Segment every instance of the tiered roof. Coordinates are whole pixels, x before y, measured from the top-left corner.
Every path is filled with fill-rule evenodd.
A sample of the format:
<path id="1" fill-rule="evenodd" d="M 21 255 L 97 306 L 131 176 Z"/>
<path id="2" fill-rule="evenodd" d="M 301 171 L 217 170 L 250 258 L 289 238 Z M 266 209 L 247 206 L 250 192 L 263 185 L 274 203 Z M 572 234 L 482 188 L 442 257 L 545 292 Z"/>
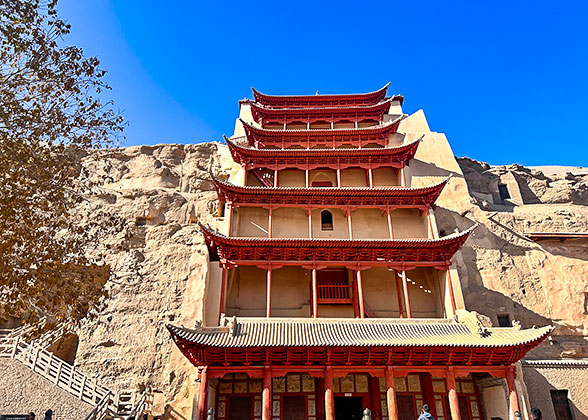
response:
<path id="1" fill-rule="evenodd" d="M 401 168 L 405 166 L 409 160 L 413 158 L 423 137 L 415 141 L 395 147 L 369 148 L 332 148 L 292 149 L 261 149 L 250 147 L 245 147 L 225 137 L 226 142 L 234 160 L 246 169 L 263 168 L 278 170 L 290 168 L 303 169 L 311 169 L 328 167 L 334 169 L 344 169 L 352 167 L 368 168 L 373 169 L 384 167 Z"/>
<path id="2" fill-rule="evenodd" d="M 313 95 L 304 96 L 272 95 L 263 94 L 252 88 L 255 101 L 264 106 L 275 108 L 295 108 L 316 107 L 349 106 L 368 106 L 378 103 L 384 99 L 390 83 L 378 90 L 373 92 L 358 94 Z"/>
<path id="3" fill-rule="evenodd" d="M 250 146 L 257 147 L 279 147 L 283 148 L 295 146 L 299 146 L 308 148 L 316 146 L 321 146 L 336 147 L 342 145 L 349 144 L 356 147 L 361 147 L 369 144 L 373 144 L 386 147 L 388 143 L 389 135 L 395 132 L 404 116 L 400 116 L 394 120 L 380 125 L 362 128 L 336 129 L 285 130 L 269 130 L 258 127 L 241 119 L 240 120 L 245 129 L 247 140 Z"/>
<path id="4" fill-rule="evenodd" d="M 168 325 L 171 335 L 182 352 L 194 365 L 221 366 L 326 366 L 358 365 L 387 366 L 393 365 L 450 366 L 507 366 L 520 359 L 547 336 L 551 327 L 519 331 L 514 329 L 473 327 L 452 319 L 417 320 L 385 319 L 235 318 L 231 321 L 224 319 L 219 327 L 190 329 Z M 402 168 L 414 157 L 420 140 L 397 147 L 387 147 L 390 134 L 395 132 L 404 116 L 377 126 L 347 129 L 269 130 L 257 126 L 272 122 L 276 123 L 351 120 L 355 122 L 369 119 L 381 123 L 393 100 L 403 101 L 401 96 L 385 100 L 388 85 L 377 91 L 354 95 L 280 96 L 265 95 L 253 89 L 255 102 L 249 101 L 256 125 L 242 120 L 249 148 L 227 139 L 233 159 L 247 169 L 263 168 L 277 170 L 292 168 L 308 170 L 323 167 L 338 169 L 357 167 L 372 169 L 382 167 Z M 374 266 L 383 266 L 398 270 L 410 270 L 423 265 L 447 271 L 455 254 L 476 227 L 441 238 L 397 239 L 351 239 L 228 237 L 200 224 L 211 258 L 226 268 L 241 265 L 250 265 L 274 269 L 288 264 L 310 269 L 321 269 L 331 266 L 360 270 Z M 289 206 L 307 208 L 337 207 L 348 210 L 358 207 L 374 207 L 386 210 L 402 207 L 429 209 L 433 204 L 448 181 L 420 188 L 392 187 L 361 188 L 309 187 L 302 188 L 238 186 L 212 177 L 220 200 L 236 206 L 250 205 L 270 207 Z M 361 148 L 374 143 L 381 148 Z M 348 145 L 360 149 L 336 148 Z"/>
<path id="5" fill-rule="evenodd" d="M 392 210 L 400 208 L 413 208 L 425 210 L 431 207 L 441 193 L 449 178 L 430 186 L 414 188 L 398 187 L 379 187 L 375 188 L 361 187 L 273 187 L 241 186 L 222 181 L 212 175 L 211 176 L 220 200 L 236 206 L 249 205 L 265 205 L 279 207 L 289 207 L 310 208 L 323 207 L 353 209 L 360 207 L 377 208 L 384 210 Z"/>
<path id="6" fill-rule="evenodd" d="M 546 337 L 552 328 L 548 327 L 518 331 L 512 328 L 491 328 L 478 331 L 473 326 L 450 319 L 425 319 L 419 320 L 383 319 L 241 318 L 223 319 L 223 325 L 214 328 L 200 327 L 190 329 L 174 326 L 167 326 L 180 350 L 196 365 L 226 366 L 235 363 L 250 365 L 348 365 L 351 360 L 356 365 L 411 365 L 446 366 L 482 365 L 495 366 L 512 364 L 521 358 Z"/>
<path id="7" fill-rule="evenodd" d="M 267 107 L 255 102 L 249 102 L 254 120 L 259 124 L 276 123 L 282 124 L 297 121 L 305 122 L 328 121 L 328 122 L 374 120 L 382 122 L 384 114 L 388 112 L 393 101 L 398 101 L 402 102 L 402 96 L 396 96 L 372 105 L 362 106 L 355 105 L 347 107 L 331 106 L 303 108 L 277 108 Z"/>
<path id="8" fill-rule="evenodd" d="M 292 238 L 238 237 L 228 237 L 200 223 L 201 230 L 212 257 L 227 265 L 263 265 L 269 263 L 280 265 L 300 265 L 311 264 L 329 266 L 343 266 L 353 268 L 375 266 L 386 266 L 403 270 L 407 270 L 421 266 L 430 266 L 440 269 L 446 269 L 450 266 L 452 257 L 461 247 L 477 225 L 474 225 L 465 231 L 436 239 L 348 239 Z"/>

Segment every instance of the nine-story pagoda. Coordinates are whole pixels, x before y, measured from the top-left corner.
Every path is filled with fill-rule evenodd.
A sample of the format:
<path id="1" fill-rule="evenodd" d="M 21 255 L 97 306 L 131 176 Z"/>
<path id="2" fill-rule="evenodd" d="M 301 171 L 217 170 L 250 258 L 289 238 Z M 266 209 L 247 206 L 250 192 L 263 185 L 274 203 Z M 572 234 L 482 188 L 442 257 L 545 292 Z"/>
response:
<path id="1" fill-rule="evenodd" d="M 449 176 L 427 185 L 412 186 L 410 164 L 426 136 L 412 136 L 401 132 L 403 96 L 386 97 L 387 86 L 373 93 L 349 95 L 271 96 L 253 90 L 254 100 L 242 100 L 234 136 L 226 140 L 232 156 L 241 169 L 224 180 L 211 174 L 219 199 L 219 230 L 200 225 L 209 251 L 209 268 L 205 294 L 203 322 L 194 328 L 167 326 L 180 351 L 199 369 L 200 389 L 197 406 L 198 419 L 204 420 L 210 409 L 216 420 L 331 420 L 360 419 L 365 408 L 370 408 L 374 420 L 414 420 L 425 402 L 437 420 L 482 420 L 493 400 L 481 398 L 480 382 L 492 377 L 505 379 L 511 416 L 520 409 L 515 382 L 515 363 L 548 335 L 550 328 L 523 330 L 512 328 L 483 328 L 464 307 L 457 271 L 451 267 L 453 257 L 476 227 L 440 237 L 434 213 L 435 203 L 449 182 Z"/>

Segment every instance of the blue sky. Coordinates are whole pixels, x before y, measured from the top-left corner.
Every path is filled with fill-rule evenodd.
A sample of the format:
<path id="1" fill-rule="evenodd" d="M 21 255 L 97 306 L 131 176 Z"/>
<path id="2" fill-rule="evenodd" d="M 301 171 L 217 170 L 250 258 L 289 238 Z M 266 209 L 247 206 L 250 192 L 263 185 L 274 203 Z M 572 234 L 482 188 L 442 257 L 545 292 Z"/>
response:
<path id="1" fill-rule="evenodd" d="M 221 134 L 231 135 L 238 112 L 238 99 L 251 96 L 250 86 L 269 94 L 352 93 L 376 90 L 391 80 L 389 94 L 405 95 L 404 111 L 410 113 L 423 108 L 433 131 L 446 132 L 455 154 L 493 163 L 550 164 L 588 166 L 588 1 L 453 1 L 337 1 L 256 1 L 226 2 L 127 0 L 60 0 L 60 14 L 74 26 L 66 41 L 83 47 L 87 55 L 97 55 L 107 71 L 116 104 L 129 121 L 126 144 L 191 143 L 221 139 Z"/>

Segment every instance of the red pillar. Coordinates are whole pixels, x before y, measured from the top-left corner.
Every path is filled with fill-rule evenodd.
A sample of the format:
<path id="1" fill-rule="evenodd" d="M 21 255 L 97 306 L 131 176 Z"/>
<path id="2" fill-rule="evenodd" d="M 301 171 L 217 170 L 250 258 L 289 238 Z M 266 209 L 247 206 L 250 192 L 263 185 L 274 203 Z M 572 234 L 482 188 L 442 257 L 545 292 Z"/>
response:
<path id="1" fill-rule="evenodd" d="M 450 272 L 450 268 L 449 267 L 446 271 L 447 281 L 447 286 L 449 291 L 450 299 L 452 307 L 452 312 L 455 317 L 456 314 L 456 306 L 454 293 L 453 288 L 453 284 L 451 278 Z"/>
<path id="2" fill-rule="evenodd" d="M 337 170 L 337 187 L 341 187 L 341 171 L 339 167 Z"/>
<path id="3" fill-rule="evenodd" d="M 430 412 L 433 417 L 437 418 L 436 408 L 435 403 L 434 396 L 434 392 L 432 382 L 432 375 L 429 373 L 420 373 L 419 375 L 422 392 L 423 399 L 423 403 L 428 404 L 430 408 Z M 417 408 L 420 409 L 420 407 Z"/>
<path id="4" fill-rule="evenodd" d="M 349 239 L 353 239 L 352 218 L 351 220 L 351 210 L 349 210 L 347 211 L 348 227 Z"/>
<path id="5" fill-rule="evenodd" d="M 317 378 L 316 401 L 317 401 L 316 405 L 317 419 L 325 419 L 325 382 L 324 378 Z"/>
<path id="6" fill-rule="evenodd" d="M 399 318 L 403 318 L 404 317 L 403 310 L 403 300 L 402 291 L 401 280 L 396 271 L 395 269 L 394 272 L 394 276 L 396 280 L 397 297 L 398 301 L 399 313 Z"/>
<path id="7" fill-rule="evenodd" d="M 208 381 L 207 378 L 207 368 L 205 365 L 199 374 L 200 378 L 200 386 L 198 404 L 198 420 L 206 420 L 207 410 Z"/>
<path id="8" fill-rule="evenodd" d="M 226 292 L 227 283 L 228 269 L 223 267 L 222 271 L 221 288 L 220 292 L 219 311 L 219 322 L 220 320 L 220 315 L 225 312 L 225 308 Z"/>
<path id="9" fill-rule="evenodd" d="M 412 316 L 409 297 L 408 286 L 407 282 L 406 271 L 404 270 L 403 269 L 401 273 L 402 277 L 402 282 L 404 295 L 407 318 L 412 318 Z"/>
<path id="10" fill-rule="evenodd" d="M 456 387 L 456 382 L 453 370 L 451 367 L 447 371 L 446 379 L 448 391 L 448 396 L 452 420 L 461 420 L 460 410 L 459 406 L 459 402 Z"/>
<path id="11" fill-rule="evenodd" d="M 388 366 L 385 371 L 386 389 L 387 387 L 386 395 L 388 411 L 388 416 L 389 420 L 398 420 L 398 410 L 395 391 L 394 372 L 392 367 Z"/>
<path id="12" fill-rule="evenodd" d="M 359 310 L 359 314 L 360 318 L 365 318 L 365 311 L 364 302 L 363 291 L 361 274 L 360 270 L 355 272 L 356 278 L 357 296 L 358 300 Z"/>
<path id="13" fill-rule="evenodd" d="M 271 317 L 271 301 L 272 279 L 272 270 L 270 267 L 267 272 L 266 287 L 266 317 Z"/>
<path id="14" fill-rule="evenodd" d="M 232 232 L 232 223 L 233 211 L 233 207 L 231 203 L 227 203 L 228 211 L 228 236 L 231 236 Z"/>
<path id="15" fill-rule="evenodd" d="M 513 365 L 507 368 L 506 376 L 506 380 L 509 393 L 509 399 L 510 411 L 511 419 L 516 420 L 514 414 L 516 411 L 520 411 L 520 407 L 516 388 L 515 383 L 515 371 Z"/>
<path id="16" fill-rule="evenodd" d="M 312 269 L 312 317 L 317 319 L 318 315 L 318 302 L 317 283 L 317 273 L 316 275 L 317 270 L 316 269 Z"/>
<path id="17" fill-rule="evenodd" d="M 390 239 L 394 239 L 393 228 L 391 217 L 390 210 L 387 210 L 387 217 L 388 227 Z"/>
<path id="18" fill-rule="evenodd" d="M 370 375 L 369 377 L 370 402 L 370 406 L 367 408 L 370 408 L 372 413 L 372 420 L 381 420 L 382 418 L 381 406 L 380 397 L 380 393 L 379 378 Z"/>
<path id="19" fill-rule="evenodd" d="M 272 420 L 272 382 L 271 369 L 266 366 L 263 370 L 263 379 L 262 402 L 262 420 Z"/>
<path id="20" fill-rule="evenodd" d="M 372 188 L 373 188 L 373 175 L 372 170 L 370 167 L 368 170 L 368 175 L 369 187 Z"/>
<path id="21" fill-rule="evenodd" d="M 270 206 L 268 214 L 268 237 L 271 238 L 272 238 L 273 228 L 272 216 L 273 210 Z"/>
<path id="22" fill-rule="evenodd" d="M 325 420 L 335 420 L 334 413 L 334 403 L 333 386 L 333 382 L 332 367 L 326 367 L 325 372 Z"/>

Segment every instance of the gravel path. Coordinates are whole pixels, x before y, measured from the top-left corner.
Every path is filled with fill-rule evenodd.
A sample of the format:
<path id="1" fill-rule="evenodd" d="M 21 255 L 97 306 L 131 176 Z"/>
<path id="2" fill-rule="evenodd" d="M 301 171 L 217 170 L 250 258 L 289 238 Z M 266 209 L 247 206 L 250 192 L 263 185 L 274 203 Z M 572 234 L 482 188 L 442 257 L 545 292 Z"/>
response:
<path id="1" fill-rule="evenodd" d="M 53 420 L 83 420 L 91 410 L 91 406 L 79 400 L 72 395 L 58 387 L 38 374 L 33 372 L 17 360 L 1 358 L 0 363 L 0 414 L 21 414 L 33 411 L 37 418 L 43 419 L 46 409 L 52 409 L 54 413 Z"/>

